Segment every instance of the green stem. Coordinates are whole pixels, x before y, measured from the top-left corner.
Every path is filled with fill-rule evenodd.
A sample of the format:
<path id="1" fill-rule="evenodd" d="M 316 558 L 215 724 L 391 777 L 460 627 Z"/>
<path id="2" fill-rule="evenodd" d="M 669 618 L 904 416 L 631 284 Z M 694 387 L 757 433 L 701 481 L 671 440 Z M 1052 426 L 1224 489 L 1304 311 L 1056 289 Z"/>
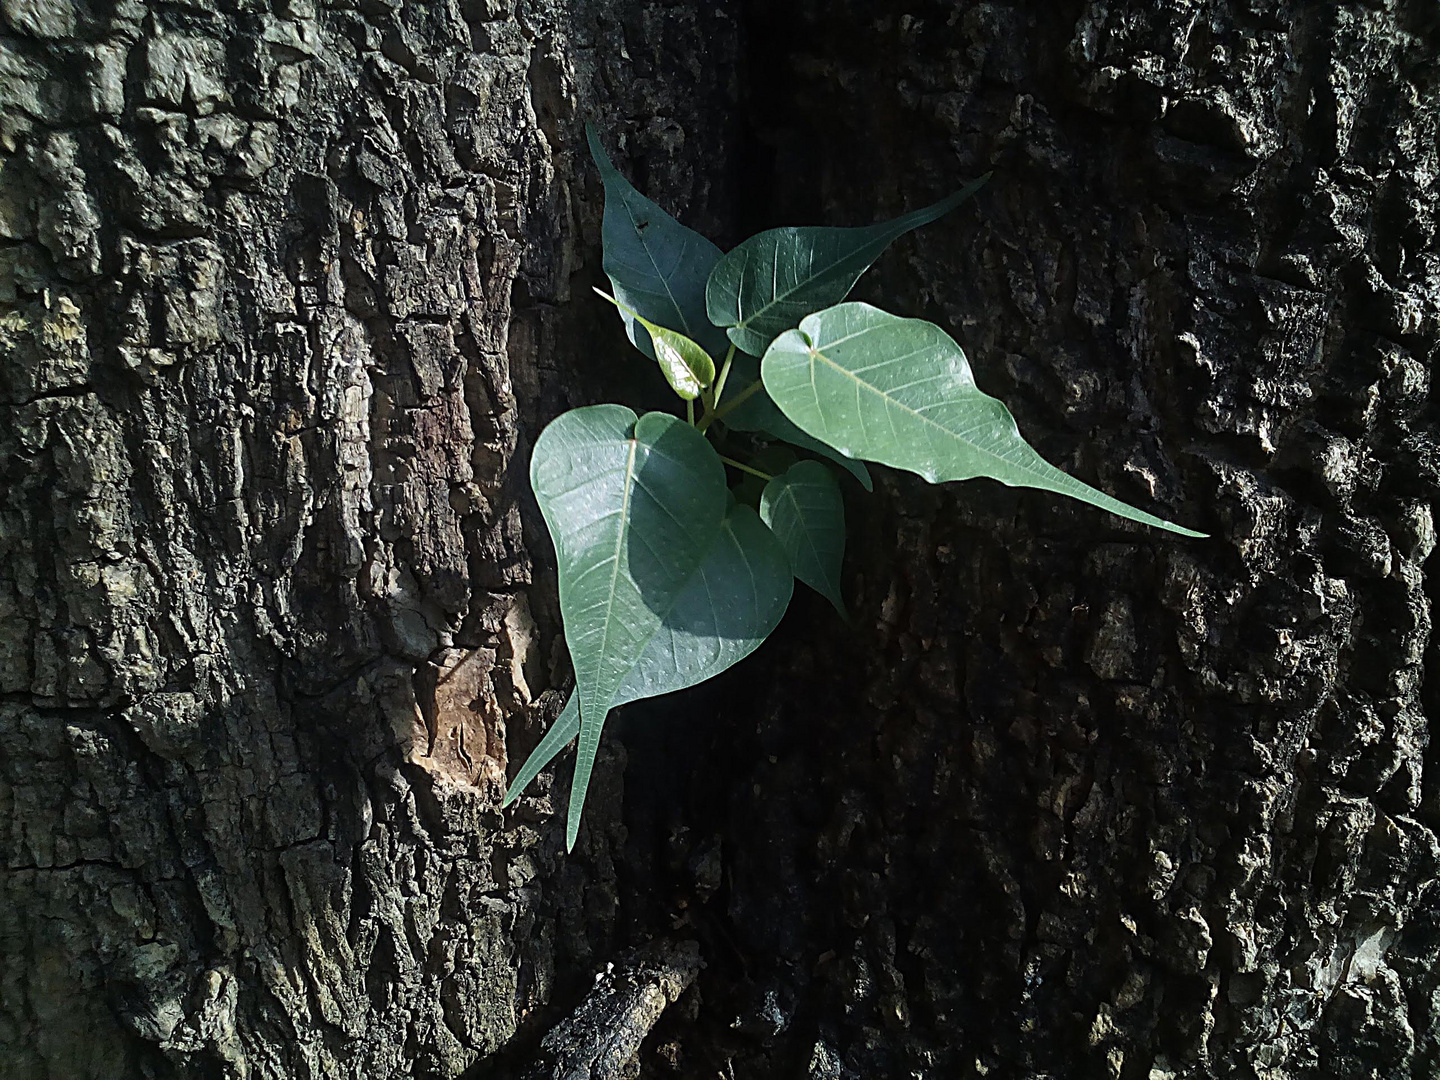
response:
<path id="1" fill-rule="evenodd" d="M 720 419 L 737 408 L 762 388 L 762 381 L 757 379 L 749 385 L 722 407 L 716 410 L 712 416 L 707 419 L 711 420 Z"/>
<path id="2" fill-rule="evenodd" d="M 757 477 L 763 480 L 769 481 L 774 479 L 773 475 L 763 472 L 726 456 L 719 455 L 721 461 L 725 464 L 744 472 Z"/>
<path id="3" fill-rule="evenodd" d="M 719 406 L 737 347 L 732 343 L 728 349 L 719 374 L 714 384 L 712 410 Z"/>
<path id="4" fill-rule="evenodd" d="M 696 424 L 693 400 L 686 400 L 686 420 L 692 428 Z"/>
<path id="5" fill-rule="evenodd" d="M 703 393 L 704 412 L 697 428 L 701 433 L 705 432 L 718 414 L 717 407 L 731 368 L 736 347 L 731 343 L 722 365 L 719 375 L 711 387 Z"/>

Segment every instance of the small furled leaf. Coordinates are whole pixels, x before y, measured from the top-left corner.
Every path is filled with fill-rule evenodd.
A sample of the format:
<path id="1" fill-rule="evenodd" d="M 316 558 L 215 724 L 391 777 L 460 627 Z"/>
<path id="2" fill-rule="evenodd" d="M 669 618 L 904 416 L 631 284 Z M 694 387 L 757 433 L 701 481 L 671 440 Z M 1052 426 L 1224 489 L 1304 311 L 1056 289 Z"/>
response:
<path id="1" fill-rule="evenodd" d="M 857 228 L 821 227 L 788 227 L 769 230 L 753 236 L 722 257 L 711 271 L 706 289 L 706 305 L 710 321 L 727 329 L 728 337 L 741 350 L 760 357 L 778 334 L 797 326 L 804 316 L 842 301 L 862 274 L 889 244 L 908 231 L 938 219 L 973 195 L 989 178 L 989 173 L 939 202 L 888 221 Z"/>
<path id="2" fill-rule="evenodd" d="M 602 405 L 572 410 L 553 421 L 537 439 L 531 462 L 531 482 L 556 549 L 561 614 L 575 675 L 582 724 L 566 842 L 573 845 L 603 722 L 618 693 L 721 531 L 729 497 L 723 465 L 702 434 L 671 415 L 651 412 L 640 418 L 622 406 Z"/>
<path id="3" fill-rule="evenodd" d="M 840 576 L 844 550 L 845 530 L 843 501 L 839 486 L 828 468 L 817 461 L 801 461 L 767 483 L 761 497 L 760 516 L 775 534 L 789 557 L 795 577 L 826 597 L 845 618 L 849 617 L 840 592 Z"/>
<path id="4" fill-rule="evenodd" d="M 867 492 L 873 491 L 873 483 L 868 470 L 863 463 L 850 458 L 799 429 L 778 409 L 762 384 L 757 390 L 736 407 L 724 414 L 721 422 L 735 431 L 761 433 L 832 460 L 852 474 Z M 726 396 L 733 399 L 760 380 L 760 364 L 758 358 L 737 351 L 733 358 Z"/>
<path id="5" fill-rule="evenodd" d="M 650 640 L 613 699 L 615 706 L 695 685 L 717 675 L 748 655 L 771 633 L 783 615 L 792 593 L 792 579 L 788 561 L 778 539 L 763 525 L 753 510 L 732 503 L 711 547 Z M 539 773 L 580 731 L 579 697 L 573 692 L 564 709 L 512 781 L 501 807 L 509 805 Z"/>
<path id="6" fill-rule="evenodd" d="M 715 380 L 715 370 L 713 360 L 698 344 L 681 334 L 658 325 L 642 316 L 626 305 L 596 288 L 596 293 L 613 304 L 625 315 L 639 322 L 649 334 L 653 345 L 656 359 L 667 381 L 678 396 L 685 400 L 693 400 Z"/>
<path id="7" fill-rule="evenodd" d="M 762 359 L 762 379 L 778 407 L 802 429 L 847 454 L 914 472 L 933 483 L 989 476 L 1008 485 L 1032 487 L 1073 497 L 1125 518 L 1192 537 L 1205 536 L 1132 507 L 1072 477 L 1046 462 L 1023 438 L 1004 403 L 979 391 L 963 351 L 943 330 L 927 321 L 894 316 L 864 303 L 844 303 L 804 318 L 799 327 L 778 337 Z"/>
<path id="8" fill-rule="evenodd" d="M 602 222 L 603 270 L 611 281 L 615 297 L 629 309 L 655 324 L 679 331 L 714 356 L 724 351 L 728 343 L 724 333 L 709 322 L 706 313 L 705 290 L 707 278 L 722 252 L 711 241 L 683 225 L 635 189 L 610 162 L 592 126 L 585 126 L 590 149 L 601 175 L 606 196 Z M 656 359 L 649 333 L 621 309 L 630 340 L 647 356 Z"/>

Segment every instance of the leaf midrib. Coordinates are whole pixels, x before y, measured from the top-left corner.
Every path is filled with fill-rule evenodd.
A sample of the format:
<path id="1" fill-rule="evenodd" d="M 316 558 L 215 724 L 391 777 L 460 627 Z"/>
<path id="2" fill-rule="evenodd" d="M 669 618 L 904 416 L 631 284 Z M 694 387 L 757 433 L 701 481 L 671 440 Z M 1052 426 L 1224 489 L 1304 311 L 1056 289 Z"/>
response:
<path id="1" fill-rule="evenodd" d="M 631 437 L 630 449 L 625 468 L 625 485 L 621 508 L 622 524 L 617 537 L 607 604 L 606 619 L 602 632 L 600 655 L 604 655 L 608 645 L 608 635 L 615 606 L 615 593 L 620 567 L 620 553 L 623 549 L 630 523 L 629 506 L 633 489 L 641 485 L 633 467 L 638 451 L 639 439 Z M 694 575 L 700 573 L 709 550 L 708 546 L 697 564 L 674 591 L 670 603 L 663 613 L 655 613 L 658 617 L 654 627 L 644 639 L 636 654 L 638 658 L 624 673 L 617 684 L 617 691 L 638 665 L 650 643 L 661 629 Z M 663 502 L 647 491 L 653 501 L 678 525 L 684 525 Z M 728 533 L 735 538 L 728 514 L 721 518 L 720 531 Z M 737 539 L 736 546 L 740 551 L 753 580 L 753 566 Z M 719 532 L 711 542 L 712 546 L 720 540 Z M 586 727 L 582 712 L 582 729 Z M 707 578 L 706 585 L 708 595 L 709 587 Z"/>
<path id="2" fill-rule="evenodd" d="M 772 264 L 772 295 L 770 299 L 748 317 L 743 319 L 735 324 L 737 329 L 750 329 L 754 321 L 767 313 L 771 309 L 786 301 L 795 293 L 807 285 L 833 272 L 844 263 L 845 259 L 837 259 L 820 272 L 811 274 L 808 278 L 800 281 L 783 293 L 774 292 L 774 276 L 778 268 L 778 254 L 780 246 L 777 238 L 774 250 L 775 258 Z M 737 289 L 737 312 L 743 296 L 744 265 L 742 263 L 741 282 Z M 789 227 L 786 231 L 799 231 L 799 227 Z M 856 254 L 866 249 L 863 245 Z M 860 228 L 875 228 L 872 226 Z"/>
<path id="3" fill-rule="evenodd" d="M 966 436 L 932 420 L 835 362 L 813 344 L 806 349 L 811 359 L 807 364 L 811 379 L 812 394 L 817 412 L 823 413 L 815 383 L 816 357 L 881 399 L 964 444 L 988 460 L 999 462 L 1020 474 L 1036 481 L 1032 486 L 1070 496 L 1126 519 L 1185 535 L 1193 533 L 1158 516 L 1131 506 L 1041 460 L 1047 470 L 1042 471 L 1003 456 L 981 446 Z M 967 395 L 995 400 L 972 384 L 963 387 Z M 938 476 L 933 478 L 921 473 L 928 481 L 937 482 Z M 887 409 L 887 417 L 893 429 L 893 421 Z M 990 473 L 992 477 L 1006 483 L 1000 476 Z"/>
<path id="4" fill-rule="evenodd" d="M 805 521 L 805 515 L 795 494 L 795 489 L 800 485 L 792 483 L 785 488 L 784 497 L 788 499 L 794 509 L 797 520 L 803 525 Z M 823 561 L 808 528 L 802 528 L 801 532 L 805 543 L 813 556 L 815 564 L 820 569 L 824 569 Z"/>
<path id="5" fill-rule="evenodd" d="M 819 358 L 836 371 L 850 378 L 856 383 L 884 401 L 890 403 L 924 423 L 962 442 L 986 458 L 1000 462 L 1027 475 L 1053 482 L 1049 477 L 984 448 L 963 435 L 948 428 L 892 397 L 873 384 L 861 378 L 828 357 L 819 348 L 812 346 L 808 350 L 812 359 L 810 365 L 812 390 L 818 410 L 820 406 L 818 392 L 814 382 L 814 358 Z M 977 396 L 988 397 L 980 391 L 972 387 L 965 387 Z M 1089 486 L 1077 481 L 1082 488 Z M 1056 469 L 1069 479 L 1068 475 Z"/>
<path id="6" fill-rule="evenodd" d="M 603 658 L 608 649 L 608 638 L 615 608 L 616 585 L 618 581 L 621 554 L 630 524 L 629 508 L 635 472 L 634 466 L 639 444 L 639 439 L 632 436 L 629 440 L 629 449 L 625 469 L 624 493 L 622 497 L 621 522 L 612 559 L 612 573 L 608 594 L 605 622 L 603 628 L 600 649 L 597 655 Z M 582 734 L 588 725 L 582 709 Z M 598 673 L 592 666 L 592 672 Z"/>
<path id="7" fill-rule="evenodd" d="M 707 549 L 693 570 L 687 574 L 680 587 L 676 588 L 669 604 L 663 613 L 653 613 L 658 616 L 654 628 L 644 639 L 636 654 L 637 658 L 624 673 L 617 684 L 617 693 L 639 664 L 650 644 L 661 630 L 665 628 L 666 621 L 695 575 L 700 574 L 713 610 L 715 606 L 714 597 L 710 590 L 709 579 L 704 576 L 702 572 L 706 556 L 708 556 L 710 548 Z M 752 580 L 752 592 L 754 584 L 754 570 L 748 555 L 735 536 L 729 516 L 725 515 L 720 524 L 720 532 L 728 533 L 739 551 Z M 711 542 L 711 548 L 721 540 L 718 532 L 716 536 Z M 614 593 L 614 579 L 612 579 L 611 597 Z M 607 630 L 608 628 L 609 614 L 607 610 Z M 627 502 L 629 489 L 627 486 Z M 612 700 L 611 707 L 615 707 Z"/>
<path id="8" fill-rule="evenodd" d="M 880 247 L 881 252 L 893 240 L 916 228 L 934 221 L 962 203 L 972 187 L 978 188 L 976 182 L 935 203 L 890 220 L 869 226 L 857 227 L 857 231 L 869 231 L 888 227 L 885 232 L 877 233 L 876 237 L 889 236 Z M 776 294 L 750 317 L 737 323 L 736 328 L 748 329 L 750 323 L 771 308 L 785 301 L 803 286 L 832 272 L 846 260 L 838 259 L 821 272 L 813 274 L 803 282 L 798 283 L 783 294 Z M 804 227 L 792 226 L 774 230 L 778 233 L 790 235 L 799 234 Z M 816 231 L 844 232 L 849 230 L 842 227 L 816 227 Z M 743 267 L 742 263 L 741 287 L 737 289 L 737 313 L 743 290 Z M 777 239 L 776 247 L 777 265 L 779 244 Z M 983 184 L 989 173 L 978 182 Z M 865 250 L 864 244 L 856 252 Z M 873 239 L 866 244 L 877 242 Z"/>
<path id="9" fill-rule="evenodd" d="M 638 222 L 628 199 L 622 194 L 621 201 L 634 232 L 648 258 L 656 276 L 664 286 L 666 294 L 675 310 L 688 336 L 692 339 L 696 336 L 690 325 L 683 309 L 676 298 L 668 280 L 665 276 L 649 246 L 643 231 L 638 228 Z M 690 241 L 689 237 L 682 236 L 681 256 Z M 676 260 L 678 265 L 684 260 Z"/>

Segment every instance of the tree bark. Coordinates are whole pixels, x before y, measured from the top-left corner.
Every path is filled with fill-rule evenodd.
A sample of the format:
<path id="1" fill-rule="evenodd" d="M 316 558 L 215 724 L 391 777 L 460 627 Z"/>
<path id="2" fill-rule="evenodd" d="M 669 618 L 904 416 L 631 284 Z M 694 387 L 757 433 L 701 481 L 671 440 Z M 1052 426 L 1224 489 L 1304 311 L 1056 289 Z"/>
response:
<path id="1" fill-rule="evenodd" d="M 455 1077 L 523 1034 L 534 1045 L 552 1000 L 568 1004 L 619 946 L 615 854 L 619 824 L 618 746 L 591 796 L 592 830 L 569 859 L 542 797 L 505 819 L 496 811 L 508 761 L 532 745 L 565 675 L 552 580 L 529 555 L 547 542 L 528 512 L 528 441 L 555 412 L 603 393 L 624 352 L 590 348 L 610 321 L 571 294 L 598 277 L 599 186 L 585 167 L 582 117 L 599 119 L 677 207 L 716 233 L 719 201 L 701 158 L 733 116 L 736 23 L 727 12 L 643 2 L 329 2 L 119 3 L 6 0 L 0 52 L 0 231 L 5 239 L 0 514 L 0 1072 L 7 1077 Z"/>
<path id="2" fill-rule="evenodd" d="M 0 0 L 0 1069 L 8 1077 L 790 1077 L 1421 1078 L 1440 1071 L 1439 794 L 1426 721 L 1440 706 L 1431 623 L 1440 450 L 1431 370 L 1440 338 L 1440 23 L 1426 3 L 930 3 L 665 4 L 662 0 L 160 3 Z M 771 223 L 860 224 L 923 204 L 994 168 L 982 197 L 888 253 L 856 295 L 945 325 L 1048 458 L 1120 497 L 1215 535 L 1184 542 L 1039 493 L 878 473 L 875 496 L 849 491 L 851 628 L 803 591 L 773 642 L 713 685 L 625 709 L 611 721 L 575 855 L 562 854 L 568 759 L 502 816 L 502 784 L 556 713 L 568 680 L 549 547 L 525 480 L 532 437 L 561 409 L 594 400 L 664 401 L 598 301 L 600 186 L 583 153 L 587 117 L 640 188 L 725 247 Z"/>
<path id="3" fill-rule="evenodd" d="M 1199 543 L 1131 526 L 1075 503 L 980 482 L 935 489 L 894 472 L 849 505 L 857 536 L 848 591 L 865 625 L 854 633 L 820 620 L 789 637 L 725 821 L 730 932 L 747 955 L 776 955 L 755 974 L 756 993 L 793 1002 L 793 1021 L 752 1075 L 1023 1077 L 1429 1077 L 1440 1073 L 1436 767 L 1426 722 L 1440 704 L 1433 644 L 1437 406 L 1431 379 L 1440 324 L 1437 206 L 1437 16 L 1427 4 L 802 4 L 770 11 L 767 106 L 754 112 L 773 159 L 776 219 L 859 223 L 923 203 L 989 167 L 997 176 L 974 206 L 918 233 L 861 282 L 860 296 L 952 327 L 984 388 L 1010 402 L 1022 429 L 1051 460 L 1127 500 L 1215 534 Z"/>

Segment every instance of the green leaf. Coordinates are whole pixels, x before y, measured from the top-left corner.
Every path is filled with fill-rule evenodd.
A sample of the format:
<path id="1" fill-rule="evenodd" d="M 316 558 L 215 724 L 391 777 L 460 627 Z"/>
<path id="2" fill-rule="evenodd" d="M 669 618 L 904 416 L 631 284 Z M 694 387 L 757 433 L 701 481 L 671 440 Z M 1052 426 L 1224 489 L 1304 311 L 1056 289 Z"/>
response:
<path id="1" fill-rule="evenodd" d="M 1023 438 L 1004 403 L 979 391 L 963 351 L 941 328 L 923 320 L 899 318 L 864 303 L 844 303 L 805 318 L 797 329 L 779 336 L 761 361 L 764 384 L 780 409 L 801 428 L 847 454 L 914 472 L 933 483 L 989 476 L 1008 485 L 1032 487 L 1073 497 L 1126 518 L 1195 538 L 1205 535 L 1173 524 L 1114 499 L 1048 464 Z"/>
<path id="2" fill-rule="evenodd" d="M 767 483 L 761 497 L 760 516 L 775 534 L 788 555 L 795 577 L 828 598 L 844 618 L 849 619 L 839 587 L 845 540 L 844 508 L 840 488 L 829 469 L 817 461 L 801 461 Z"/>
<path id="3" fill-rule="evenodd" d="M 783 616 L 792 587 L 786 554 L 752 509 L 737 506 L 725 487 L 724 469 L 712 447 L 697 430 L 667 414 L 651 413 L 639 418 L 621 406 L 604 405 L 572 410 L 550 424 L 535 443 L 531 481 L 556 548 L 561 612 L 576 677 L 575 706 L 580 737 L 567 822 L 567 847 L 573 848 L 603 721 L 612 706 L 692 685 L 722 671 L 757 647 Z M 537 747 L 552 756 L 572 737 L 560 731 Z"/>
<path id="4" fill-rule="evenodd" d="M 716 375 L 713 360 L 698 344 L 681 334 L 658 325 L 640 315 L 628 306 L 597 288 L 596 293 L 616 306 L 625 315 L 640 323 L 650 335 L 657 361 L 667 381 L 675 392 L 684 400 L 693 400 L 714 381 Z"/>
<path id="5" fill-rule="evenodd" d="M 651 412 L 638 419 L 631 410 L 613 404 L 574 409 L 553 421 L 535 442 L 530 480 L 556 548 L 561 615 L 575 673 L 581 723 L 580 740 L 566 840 L 572 847 L 603 722 L 618 692 L 719 534 L 729 498 L 723 465 L 702 434 L 671 415 Z"/>
<path id="6" fill-rule="evenodd" d="M 790 227 L 768 230 L 748 239 L 720 259 L 711 271 L 706 289 L 706 306 L 710 322 L 728 329 L 729 338 L 740 349 L 760 357 L 778 334 L 797 326 L 804 316 L 842 301 L 862 274 L 888 245 L 903 234 L 940 217 L 972 196 L 989 178 L 989 173 L 946 198 L 932 205 L 891 220 L 860 228 L 814 227 Z"/>
<path id="7" fill-rule="evenodd" d="M 566 746 L 580 732 L 579 697 L 572 691 L 561 712 L 539 743 L 533 750 L 508 786 L 501 804 L 501 809 L 508 807 L 517 799 L 535 778 Z"/>
<path id="8" fill-rule="evenodd" d="M 787 607 L 793 587 L 788 560 L 776 537 L 748 507 L 732 504 L 713 543 L 614 697 L 614 706 L 692 686 L 713 677 L 747 656 L 773 631 Z M 572 694 L 564 709 L 510 784 L 501 807 L 510 805 L 533 779 L 580 731 L 579 696 Z"/>
<path id="9" fill-rule="evenodd" d="M 807 434 L 790 421 L 778 408 L 763 386 L 739 405 L 723 415 L 721 422 L 735 431 L 761 433 L 832 460 L 852 474 L 867 492 L 873 491 L 873 482 L 864 464 L 849 457 Z M 760 364 L 757 358 L 737 351 L 733 359 L 726 397 L 736 399 L 749 386 L 760 381 Z"/>
<path id="10" fill-rule="evenodd" d="M 683 225 L 635 189 L 613 166 L 593 128 L 587 124 L 586 131 L 591 153 L 600 172 L 606 194 L 602 225 L 603 269 L 611 281 L 616 299 L 654 324 L 679 331 L 713 355 L 719 355 L 728 345 L 725 334 L 707 320 L 705 294 L 706 280 L 722 253 L 711 241 Z M 621 309 L 630 340 L 646 355 L 656 359 L 649 333 Z"/>

